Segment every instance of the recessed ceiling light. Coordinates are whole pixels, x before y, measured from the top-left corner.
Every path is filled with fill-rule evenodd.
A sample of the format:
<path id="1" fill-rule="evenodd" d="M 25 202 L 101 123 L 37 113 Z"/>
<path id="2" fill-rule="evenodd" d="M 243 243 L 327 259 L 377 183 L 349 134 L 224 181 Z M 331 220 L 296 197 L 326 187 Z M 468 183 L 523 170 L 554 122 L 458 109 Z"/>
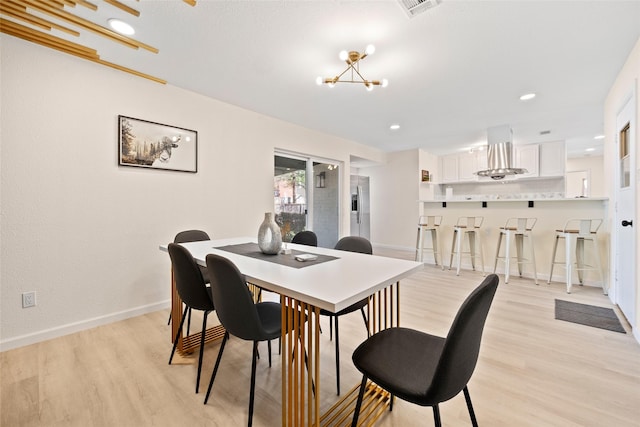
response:
<path id="1" fill-rule="evenodd" d="M 399 124 L 393 124 L 391 125 L 390 126 L 390 130 L 397 130 L 401 127 L 400 126 Z"/>
<path id="2" fill-rule="evenodd" d="M 115 31 L 121 34 L 126 35 L 132 35 L 136 33 L 133 27 L 127 23 L 118 19 L 110 18 L 112 19 L 108 19 L 108 23 L 111 28 Z"/>
<path id="3" fill-rule="evenodd" d="M 524 101 L 533 99 L 537 95 L 534 93 L 527 93 L 529 94 L 525 94 L 520 97 L 520 100 Z"/>
<path id="4" fill-rule="evenodd" d="M 584 151 L 590 152 L 595 151 L 595 148 L 588 148 Z"/>
<path id="5" fill-rule="evenodd" d="M 593 138 L 596 140 L 604 139 L 606 137 L 603 135 L 597 135 Z"/>

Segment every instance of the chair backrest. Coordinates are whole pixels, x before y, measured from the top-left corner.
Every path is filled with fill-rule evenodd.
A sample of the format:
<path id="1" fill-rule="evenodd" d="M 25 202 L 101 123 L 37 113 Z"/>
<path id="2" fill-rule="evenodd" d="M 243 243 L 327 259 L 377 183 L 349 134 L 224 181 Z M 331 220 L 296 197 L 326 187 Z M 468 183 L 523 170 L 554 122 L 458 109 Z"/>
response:
<path id="1" fill-rule="evenodd" d="M 209 236 L 206 232 L 199 230 L 187 230 L 180 232 L 176 235 L 174 239 L 174 243 L 185 243 L 190 242 L 211 240 Z"/>
<path id="2" fill-rule="evenodd" d="M 424 227 L 430 228 L 433 227 L 437 227 L 441 224 L 443 216 L 439 215 L 429 215 L 427 216 L 420 216 L 418 225 Z"/>
<path id="3" fill-rule="evenodd" d="M 527 231 L 531 231 L 537 222 L 537 218 L 528 217 L 512 217 L 507 220 L 503 228 L 507 230 L 515 230 L 520 233 L 526 232 Z"/>
<path id="4" fill-rule="evenodd" d="M 317 246 L 317 235 L 312 231 L 306 230 L 300 232 L 295 235 L 291 241 L 291 243 L 300 244 L 310 246 Z"/>
<path id="5" fill-rule="evenodd" d="M 265 335 L 256 307 L 244 278 L 233 262 L 223 257 L 210 253 L 206 258 L 207 268 L 210 279 L 212 295 L 216 305 L 216 313 L 222 325 L 230 334 L 245 340 L 262 340 Z"/>
<path id="6" fill-rule="evenodd" d="M 357 236 L 348 236 L 342 238 L 336 243 L 335 248 L 337 250 L 362 253 L 365 254 L 372 254 L 373 252 L 371 243 L 365 238 Z"/>
<path id="7" fill-rule="evenodd" d="M 168 246 L 169 253 L 172 263 L 173 274 L 178 293 L 183 302 L 188 306 L 195 309 L 209 311 L 214 309 L 213 303 L 199 268 L 190 252 L 182 246 L 171 242 Z"/>
<path id="8" fill-rule="evenodd" d="M 476 366 L 485 321 L 499 282 L 498 275 L 490 274 L 483 281 L 466 299 L 461 306 L 453 322 L 445 341 L 443 350 L 432 381 L 426 392 L 426 400 L 439 402 L 448 400 L 458 394 L 467 384 Z"/>
<path id="9" fill-rule="evenodd" d="M 468 217 L 459 217 L 456 223 L 456 227 L 461 227 L 469 229 L 472 229 L 481 227 L 482 223 L 483 223 L 484 217 L 480 216 L 476 217 L 472 216 Z"/>
<path id="10" fill-rule="evenodd" d="M 577 233 L 581 235 L 585 235 L 596 234 L 601 225 L 603 221 L 602 219 L 578 219 L 574 218 L 566 221 L 566 222 L 563 228 L 563 232 L 570 232 Z"/>

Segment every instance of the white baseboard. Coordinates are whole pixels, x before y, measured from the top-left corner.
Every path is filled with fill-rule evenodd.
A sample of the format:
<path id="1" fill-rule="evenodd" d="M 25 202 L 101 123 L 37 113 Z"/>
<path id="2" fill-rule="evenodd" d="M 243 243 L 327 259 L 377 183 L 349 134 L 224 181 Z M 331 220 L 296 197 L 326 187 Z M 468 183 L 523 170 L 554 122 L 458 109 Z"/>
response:
<path id="1" fill-rule="evenodd" d="M 64 325 L 32 333 L 0 341 L 0 352 L 6 351 L 55 338 L 122 320 L 138 316 L 170 307 L 170 299 L 155 303 L 137 307 L 131 309 L 109 314 Z"/>

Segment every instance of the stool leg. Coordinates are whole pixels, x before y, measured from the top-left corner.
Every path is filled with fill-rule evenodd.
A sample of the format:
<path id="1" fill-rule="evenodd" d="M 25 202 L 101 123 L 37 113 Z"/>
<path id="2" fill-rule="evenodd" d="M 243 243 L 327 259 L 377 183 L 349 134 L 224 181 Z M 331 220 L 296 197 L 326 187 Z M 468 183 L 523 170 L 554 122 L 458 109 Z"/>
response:
<path id="1" fill-rule="evenodd" d="M 421 261 L 422 256 L 421 245 L 421 241 L 422 227 L 418 226 L 416 242 L 416 244 L 415 261 Z"/>
<path id="2" fill-rule="evenodd" d="M 475 231 L 471 230 L 466 233 L 468 237 L 469 247 L 469 251 L 471 260 L 472 268 L 475 272 L 475 257 L 476 259 L 475 248 L 476 244 L 475 243 Z"/>
<path id="3" fill-rule="evenodd" d="M 505 230 L 505 253 L 504 257 L 505 261 L 505 283 L 508 283 L 510 274 L 510 259 L 511 247 L 510 249 L 511 243 L 511 231 L 507 230 Z"/>
<path id="4" fill-rule="evenodd" d="M 456 246 L 458 231 L 458 230 L 454 228 L 453 233 L 453 237 L 450 256 L 450 261 L 449 270 L 451 270 Z"/>
<path id="5" fill-rule="evenodd" d="M 431 235 L 432 247 L 434 258 L 434 262 L 436 266 L 438 265 L 438 261 L 437 256 L 438 256 L 437 241 L 437 231 L 434 227 L 434 229 L 431 229 Z"/>
<path id="6" fill-rule="evenodd" d="M 501 246 L 502 238 L 504 233 L 500 230 L 498 239 L 496 252 L 494 266 L 493 273 L 495 273 L 497 269 L 497 265 L 498 263 L 500 250 Z"/>
<path id="7" fill-rule="evenodd" d="M 456 242 L 457 262 L 457 270 L 456 275 L 460 275 L 461 259 L 461 249 L 463 237 L 463 232 L 459 231 L 456 236 Z"/>
<path id="8" fill-rule="evenodd" d="M 482 240 L 481 233 L 482 232 L 478 231 L 478 238 L 477 240 L 479 248 L 478 248 L 480 253 L 481 267 L 483 276 L 486 276 L 484 262 L 484 255 L 483 244 Z"/>
<path id="9" fill-rule="evenodd" d="M 608 290 L 606 287 L 604 280 L 603 272 L 601 262 L 600 253 L 598 244 L 597 237 L 593 237 L 594 248 L 595 254 L 596 266 L 598 270 L 600 279 L 602 283 L 603 292 L 606 296 L 608 294 Z"/>
<path id="10" fill-rule="evenodd" d="M 519 233 L 515 233 L 516 252 L 517 258 L 517 264 L 518 268 L 519 276 L 522 277 L 523 251 L 523 234 Z"/>
<path id="11" fill-rule="evenodd" d="M 565 238 L 565 254 L 566 260 L 565 258 L 566 270 L 566 281 L 567 293 L 570 294 L 572 286 L 572 269 L 571 254 L 572 238 L 569 234 Z"/>
<path id="12" fill-rule="evenodd" d="M 555 242 L 552 253 L 552 258 L 551 262 L 549 278 L 547 283 L 550 284 L 551 281 L 556 258 L 557 248 L 559 240 L 559 236 L 557 235 L 556 234 L 555 241 Z"/>
<path id="13" fill-rule="evenodd" d="M 580 237 L 576 237 L 576 268 L 578 275 L 579 283 L 582 287 L 583 283 L 583 272 L 585 267 L 584 258 L 584 238 Z"/>
<path id="14" fill-rule="evenodd" d="M 529 239 L 530 247 L 531 257 L 533 269 L 534 279 L 535 284 L 538 285 L 537 272 L 535 256 L 533 237 L 533 236 L 530 232 L 525 236 Z"/>

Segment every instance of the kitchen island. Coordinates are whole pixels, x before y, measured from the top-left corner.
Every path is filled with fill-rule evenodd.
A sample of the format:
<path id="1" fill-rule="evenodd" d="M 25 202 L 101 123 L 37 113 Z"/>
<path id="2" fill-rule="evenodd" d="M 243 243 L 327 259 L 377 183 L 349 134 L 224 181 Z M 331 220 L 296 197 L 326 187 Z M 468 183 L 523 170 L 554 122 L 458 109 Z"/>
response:
<path id="1" fill-rule="evenodd" d="M 440 229 L 440 237 L 445 265 L 448 266 L 453 234 L 453 227 L 460 216 L 484 216 L 482 236 L 486 272 L 493 271 L 500 226 L 504 226 L 508 218 L 517 217 L 531 217 L 538 219 L 532 233 L 535 241 L 535 253 L 539 284 L 544 285 L 549 277 L 552 253 L 556 230 L 562 228 L 567 220 L 574 218 L 593 218 L 602 219 L 603 223 L 598 231 L 604 279 L 607 283 L 609 258 L 609 238 L 610 220 L 608 216 L 608 198 L 601 197 L 585 198 L 545 198 L 525 197 L 521 195 L 512 195 L 511 198 L 480 198 L 480 196 L 462 197 L 446 200 L 418 200 L 420 215 L 443 215 L 443 220 Z M 601 286 L 598 275 L 593 272 L 586 272 L 585 277 L 585 285 Z M 555 267 L 553 281 L 564 282 L 565 278 L 564 268 Z M 531 265 L 524 265 L 523 277 L 533 277 Z M 498 263 L 497 273 L 503 274 L 504 263 Z M 463 262 L 463 268 L 471 269 L 468 259 L 466 266 Z M 586 250 L 589 259 L 591 248 L 588 244 Z M 431 258 L 425 256 L 425 262 L 432 262 Z M 515 266 L 510 272 L 514 274 Z"/>

